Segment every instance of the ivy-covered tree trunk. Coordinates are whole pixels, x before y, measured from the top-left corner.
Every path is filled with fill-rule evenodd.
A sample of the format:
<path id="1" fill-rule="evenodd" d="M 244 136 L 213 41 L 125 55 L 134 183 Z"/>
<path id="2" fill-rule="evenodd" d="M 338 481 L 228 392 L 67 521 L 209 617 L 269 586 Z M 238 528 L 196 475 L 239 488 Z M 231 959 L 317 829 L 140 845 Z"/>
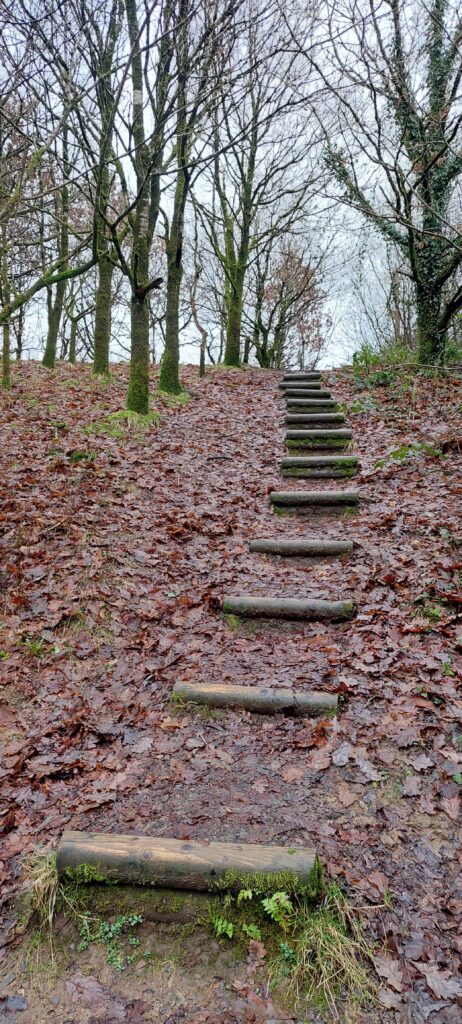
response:
<path id="1" fill-rule="evenodd" d="M 447 337 L 447 331 L 441 324 L 442 298 L 442 289 L 432 289 L 431 284 L 427 288 L 420 284 L 416 290 L 417 322 L 418 355 L 419 363 L 425 365 L 442 363 L 444 359 Z"/>
<path id="2" fill-rule="evenodd" d="M 93 372 L 96 374 L 109 375 L 109 355 L 111 328 L 112 283 L 113 271 L 113 265 L 107 251 L 101 256 L 98 267 L 98 281 L 95 300 L 94 338 L 94 353 Z"/>

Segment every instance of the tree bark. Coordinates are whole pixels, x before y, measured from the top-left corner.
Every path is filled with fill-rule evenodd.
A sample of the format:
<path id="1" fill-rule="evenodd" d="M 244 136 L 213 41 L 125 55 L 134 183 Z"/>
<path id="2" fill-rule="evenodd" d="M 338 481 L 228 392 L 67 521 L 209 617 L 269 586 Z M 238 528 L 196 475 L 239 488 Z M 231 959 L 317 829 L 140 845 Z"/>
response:
<path id="1" fill-rule="evenodd" d="M 95 300 L 94 341 L 94 351 L 93 374 L 109 375 L 109 353 L 111 330 L 112 278 L 113 274 L 113 265 L 107 252 L 102 255 L 98 265 L 98 282 Z"/>

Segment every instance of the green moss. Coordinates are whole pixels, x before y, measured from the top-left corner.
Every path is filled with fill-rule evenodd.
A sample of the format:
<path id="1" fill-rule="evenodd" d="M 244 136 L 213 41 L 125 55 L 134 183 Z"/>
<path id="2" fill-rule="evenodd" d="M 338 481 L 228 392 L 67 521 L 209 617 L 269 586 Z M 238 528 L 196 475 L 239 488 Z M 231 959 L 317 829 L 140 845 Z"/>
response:
<path id="1" fill-rule="evenodd" d="M 66 867 L 65 876 L 66 880 L 79 884 L 87 884 L 95 882 L 106 883 L 106 878 L 95 866 L 85 863 L 79 865 L 75 868 Z"/>
<path id="2" fill-rule="evenodd" d="M 190 400 L 190 394 L 186 391 L 182 389 L 180 392 L 173 393 L 161 390 L 159 388 L 155 393 L 155 398 L 159 398 L 170 406 L 173 407 L 186 405 Z"/>
<path id="3" fill-rule="evenodd" d="M 235 632 L 239 629 L 241 625 L 241 621 L 239 617 L 233 613 L 224 612 L 223 617 L 226 622 L 231 629 Z"/>
<path id="4" fill-rule="evenodd" d="M 235 891 L 245 888 L 260 896 L 267 896 L 282 890 L 290 895 L 297 895 L 309 899 L 316 899 L 321 891 L 323 874 L 321 864 L 316 857 L 309 881 L 303 883 L 296 873 L 287 870 L 276 872 L 241 872 L 234 869 L 228 870 L 217 882 L 213 883 L 212 890 L 218 892 Z M 286 852 L 293 854 L 300 852 L 295 848 L 289 848 Z"/>
<path id="5" fill-rule="evenodd" d="M 140 437 L 149 429 L 160 422 L 161 417 L 159 412 L 152 412 L 145 414 L 141 414 L 127 410 L 122 410 L 108 415 L 104 419 L 100 420 L 94 421 L 84 428 L 84 432 L 88 435 L 107 435 L 117 439 L 124 438 L 128 432 L 134 433 L 135 437 Z"/>
<path id="6" fill-rule="evenodd" d="M 351 444 L 351 440 L 347 439 L 344 440 L 340 439 L 321 438 L 310 440 L 306 439 L 302 440 L 293 440 L 287 439 L 285 443 L 288 450 L 320 450 L 324 449 L 337 450 L 345 450 Z"/>

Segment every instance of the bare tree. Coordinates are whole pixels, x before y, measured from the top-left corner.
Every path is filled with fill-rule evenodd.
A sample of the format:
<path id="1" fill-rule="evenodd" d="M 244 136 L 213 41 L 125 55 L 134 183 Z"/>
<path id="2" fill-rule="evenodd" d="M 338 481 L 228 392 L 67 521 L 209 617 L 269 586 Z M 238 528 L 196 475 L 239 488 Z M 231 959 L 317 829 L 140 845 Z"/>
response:
<path id="1" fill-rule="evenodd" d="M 325 90 L 325 103 L 316 109 L 324 130 L 327 161 L 345 202 L 359 210 L 400 252 L 415 291 L 419 360 L 426 364 L 443 360 L 449 323 L 462 305 L 462 289 L 457 273 L 462 261 L 461 206 L 462 163 L 461 144 L 462 20 L 458 6 L 445 0 L 417 0 L 412 5 L 403 0 L 343 0 L 333 8 L 321 4 L 317 40 L 301 47 L 304 16 L 287 18 L 295 45 L 303 50 L 311 68 L 315 67 Z"/>

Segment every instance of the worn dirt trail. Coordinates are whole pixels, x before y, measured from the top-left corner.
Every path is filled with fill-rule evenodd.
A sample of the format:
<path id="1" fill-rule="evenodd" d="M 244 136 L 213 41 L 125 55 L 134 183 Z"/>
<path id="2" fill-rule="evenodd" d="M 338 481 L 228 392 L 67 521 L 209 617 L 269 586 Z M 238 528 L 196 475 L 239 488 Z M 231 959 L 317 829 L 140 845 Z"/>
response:
<path id="1" fill-rule="evenodd" d="M 84 368 L 60 368 L 55 377 L 35 366 L 24 366 L 1 412 L 5 495 L 2 519 L 1 737 L 5 835 L 0 872 L 6 898 L 18 887 L 22 855 L 35 844 L 55 845 L 64 827 L 190 837 L 316 845 L 326 869 L 345 880 L 378 951 L 377 966 L 383 980 L 381 1021 L 452 1023 L 460 1011 L 460 782 L 462 715 L 460 696 L 460 559 L 456 539 L 460 530 L 460 385 L 424 381 L 412 392 L 399 382 L 391 388 L 358 392 L 338 374 L 330 377 L 336 399 L 353 402 L 352 424 L 363 470 L 353 483 L 361 489 L 361 506 L 353 516 L 335 511 L 279 518 L 270 508 L 269 491 L 294 488 L 278 474 L 283 448 L 285 403 L 276 386 L 279 375 L 266 371 L 212 372 L 200 383 L 193 368 L 182 374 L 193 395 L 185 407 L 163 408 L 161 423 L 141 436 L 84 433 L 84 427 L 123 406 L 124 370 L 103 390 Z M 347 700 L 336 722 L 263 717 L 228 710 L 209 720 L 171 706 L 169 699 L 175 680 L 281 684 L 341 692 Z M 221 992 L 198 981 L 185 983 L 183 1009 L 145 994 L 146 978 L 102 980 L 151 1003 L 144 1015 L 94 1019 L 216 1022 L 279 1019 L 251 1015 L 253 995 L 228 996 L 231 972 L 240 970 L 229 953 Z M 223 593 L 354 598 L 360 612 L 352 623 L 237 625 L 222 618 L 220 603 Z M 250 539 L 308 535 L 357 540 L 354 555 L 324 560 L 276 559 L 249 552 Z M 28 1009 L 13 1011 L 6 1020 L 88 1021 L 92 1013 L 60 983 L 59 1004 L 34 1017 Z M 393 449 L 426 442 L 445 452 L 437 457 L 423 449 L 376 467 Z M 13 993 L 28 986 L 6 955 Z M 320 481 L 296 480 L 296 490 L 313 489 Z M 322 481 L 322 488 L 338 489 L 340 481 Z M 247 999 L 248 1007 L 232 1009 L 233 1000 Z M 197 991 L 194 1011 L 186 1002 Z"/>

